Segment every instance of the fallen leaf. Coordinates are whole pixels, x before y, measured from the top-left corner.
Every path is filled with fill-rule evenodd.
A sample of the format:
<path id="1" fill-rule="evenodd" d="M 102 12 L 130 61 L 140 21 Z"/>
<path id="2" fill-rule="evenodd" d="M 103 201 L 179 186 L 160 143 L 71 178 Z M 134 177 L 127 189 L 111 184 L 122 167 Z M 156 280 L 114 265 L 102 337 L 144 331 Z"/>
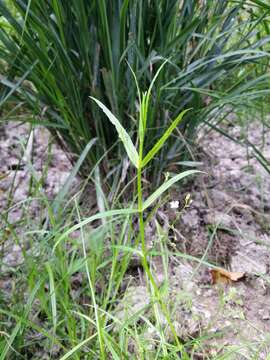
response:
<path id="1" fill-rule="evenodd" d="M 231 272 L 221 268 L 217 268 L 213 269 L 210 269 L 210 271 L 212 278 L 212 282 L 213 284 L 224 283 L 228 284 L 229 283 L 235 282 L 241 279 L 245 276 L 245 273 L 243 272 Z"/>
<path id="2" fill-rule="evenodd" d="M 7 177 L 8 177 L 10 173 L 9 172 L 5 173 L 0 172 L 0 180 L 2 180 Z"/>

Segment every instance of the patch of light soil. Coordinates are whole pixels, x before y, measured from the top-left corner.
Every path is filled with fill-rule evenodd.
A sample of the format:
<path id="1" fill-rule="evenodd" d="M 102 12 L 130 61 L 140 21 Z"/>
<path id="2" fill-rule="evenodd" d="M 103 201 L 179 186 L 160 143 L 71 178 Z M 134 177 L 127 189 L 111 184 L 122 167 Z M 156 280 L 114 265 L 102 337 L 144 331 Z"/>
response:
<path id="1" fill-rule="evenodd" d="M 49 132 L 45 129 L 40 127 L 36 127 L 31 134 L 29 125 L 22 125 L 15 123 L 8 123 L 0 129 L 0 211 L 2 216 L 0 218 L 0 225 L 4 235 L 2 251 L 3 256 L 1 271 L 5 271 L 9 268 L 20 265 L 23 261 L 22 246 L 9 241 L 9 235 L 14 225 L 22 237 L 25 230 L 28 226 L 27 221 L 34 222 L 42 221 L 42 209 L 46 208 L 42 199 L 51 200 L 54 198 L 65 182 L 71 171 L 72 167 L 64 152 L 59 147 L 50 137 Z M 52 142 L 50 150 L 50 142 Z M 24 225 L 20 222 L 23 221 Z"/>

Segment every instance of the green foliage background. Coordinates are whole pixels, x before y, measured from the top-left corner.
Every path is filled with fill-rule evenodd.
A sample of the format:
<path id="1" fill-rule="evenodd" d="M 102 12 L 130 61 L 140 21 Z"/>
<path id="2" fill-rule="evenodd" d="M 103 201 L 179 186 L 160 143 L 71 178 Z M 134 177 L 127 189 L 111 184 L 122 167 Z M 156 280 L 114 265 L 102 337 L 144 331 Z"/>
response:
<path id="1" fill-rule="evenodd" d="M 99 138 L 87 159 L 90 169 L 108 151 L 103 164 L 104 173 L 119 165 L 119 155 L 122 162 L 122 148 L 116 145 L 118 137 L 114 127 L 104 120 L 104 116 L 89 100 L 90 95 L 99 99 L 116 115 L 135 143 L 137 138 L 138 104 L 136 85 L 127 62 L 136 74 L 140 88 L 146 90 L 163 60 L 168 60 L 154 86 L 151 103 L 148 113 L 148 129 L 145 141 L 145 151 L 149 150 L 173 118 L 186 108 L 192 108 L 179 128 L 186 141 L 180 137 L 171 139 L 161 153 L 161 158 L 150 170 L 157 183 L 169 159 L 182 159 L 187 141 L 192 142 L 200 125 L 207 123 L 215 124 L 226 106 L 234 107 L 261 99 L 268 93 L 269 77 L 265 72 L 268 65 L 268 54 L 265 50 L 269 41 L 267 22 L 269 7 L 260 5 L 259 11 L 255 5 L 257 1 L 240 1 L 156 0 L 152 1 L 134 0 L 100 0 L 96 1 L 80 0 L 45 0 L 41 1 L 15 0 L 9 1 L 7 5 L 1 0 L 0 11 L 5 22 L 9 24 L 9 31 L 5 25 L 0 31 L 0 57 L 7 65 L 2 73 L 1 105 L 6 100 L 22 101 L 30 107 L 33 114 L 29 121 L 47 126 L 58 139 L 60 143 L 75 155 L 79 155 L 91 139 Z"/>

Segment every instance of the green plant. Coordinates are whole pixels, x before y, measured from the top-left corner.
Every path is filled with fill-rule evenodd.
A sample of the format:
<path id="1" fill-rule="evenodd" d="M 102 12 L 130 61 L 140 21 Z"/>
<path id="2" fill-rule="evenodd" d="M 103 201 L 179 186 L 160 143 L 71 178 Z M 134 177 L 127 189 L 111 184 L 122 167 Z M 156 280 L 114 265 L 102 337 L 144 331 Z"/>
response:
<path id="1" fill-rule="evenodd" d="M 137 190 L 139 221 L 139 238 L 141 241 L 141 250 L 140 254 L 143 267 L 149 282 L 148 287 L 154 299 L 158 302 L 174 336 L 179 351 L 183 352 L 183 347 L 180 343 L 173 325 L 170 319 L 170 315 L 166 305 L 163 301 L 151 271 L 148 264 L 148 252 L 145 243 L 144 212 L 155 201 L 168 189 L 176 182 L 187 176 L 199 172 L 195 170 L 189 170 L 175 176 L 169 180 L 165 181 L 157 190 L 144 201 L 143 199 L 142 178 L 142 172 L 145 167 L 161 149 L 173 131 L 180 122 L 187 111 L 184 111 L 180 113 L 148 153 L 144 157 L 144 140 L 146 135 L 148 118 L 149 104 L 152 89 L 155 82 L 165 63 L 164 63 L 157 72 L 147 92 L 142 94 L 140 92 L 135 74 L 133 73 L 138 90 L 140 110 L 139 117 L 139 128 L 138 132 L 139 136 L 139 151 L 138 153 L 130 137 L 116 117 L 112 114 L 108 108 L 102 104 L 99 100 L 92 98 L 104 112 L 115 127 L 120 138 L 125 148 L 127 154 L 131 162 L 137 168 Z M 183 358 L 187 358 L 187 354 L 185 352 L 182 354 Z M 134 245 L 138 246 L 138 243 Z"/>
<path id="2" fill-rule="evenodd" d="M 104 103 L 121 121 L 123 128 L 127 129 L 134 143 L 138 137 L 134 119 L 137 115 L 136 88 L 127 61 L 135 73 L 141 89 L 147 89 L 155 75 L 161 61 L 168 60 L 152 90 L 154 102 L 148 114 L 147 133 L 144 140 L 145 150 L 149 151 L 167 126 L 170 118 L 174 118 L 185 108 L 192 108 L 181 124 L 180 130 L 187 142 L 192 142 L 200 125 L 214 123 L 227 104 L 236 106 L 265 95 L 268 91 L 268 77 L 260 73 L 254 81 L 253 66 L 268 55 L 263 49 L 268 40 L 259 24 L 268 15 L 268 8 L 262 9 L 261 17 L 253 17 L 246 9 L 246 1 L 225 1 L 171 0 L 139 1 L 129 0 L 113 1 L 62 0 L 48 1 L 11 0 L 12 5 L 16 8 L 16 16 L 5 6 L 5 2 L 0 0 L 0 12 L 13 31 L 7 34 L 4 27 L 0 29 L 0 58 L 8 65 L 6 75 L 0 78 L 2 86 L 0 105 L 11 98 L 24 103 L 31 108 L 33 114 L 27 121 L 47 126 L 63 146 L 67 148 L 74 154 L 79 156 L 88 142 L 94 138 L 98 140 L 87 156 L 88 167 L 84 167 L 86 173 L 107 151 L 101 168 L 102 174 L 111 173 L 110 182 L 114 173 L 114 180 L 119 182 L 120 170 L 115 166 L 122 151 L 116 143 L 117 135 L 114 127 L 104 121 L 104 116 L 100 114 L 89 100 L 89 93 Z M 173 136 L 162 149 L 158 161 L 154 161 L 148 171 L 158 184 L 168 161 L 181 157 L 185 151 L 185 142 Z M 243 71 L 236 81 L 227 81 L 239 71 Z M 245 19 L 240 18 L 245 13 Z"/>

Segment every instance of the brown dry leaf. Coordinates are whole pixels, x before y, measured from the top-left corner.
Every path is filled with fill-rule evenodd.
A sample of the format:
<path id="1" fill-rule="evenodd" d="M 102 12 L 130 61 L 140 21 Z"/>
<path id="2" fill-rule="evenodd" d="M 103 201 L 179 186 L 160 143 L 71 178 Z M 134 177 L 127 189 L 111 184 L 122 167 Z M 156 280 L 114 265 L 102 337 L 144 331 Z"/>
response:
<path id="1" fill-rule="evenodd" d="M 243 278 L 245 274 L 244 272 L 231 272 L 221 268 L 217 268 L 215 269 L 210 269 L 210 271 L 212 278 L 212 283 L 215 284 L 222 283 L 229 284 L 233 282 L 235 282 Z"/>
<path id="2" fill-rule="evenodd" d="M 8 172 L 6 173 L 0 172 L 0 180 L 2 180 L 9 176 L 10 173 Z"/>

